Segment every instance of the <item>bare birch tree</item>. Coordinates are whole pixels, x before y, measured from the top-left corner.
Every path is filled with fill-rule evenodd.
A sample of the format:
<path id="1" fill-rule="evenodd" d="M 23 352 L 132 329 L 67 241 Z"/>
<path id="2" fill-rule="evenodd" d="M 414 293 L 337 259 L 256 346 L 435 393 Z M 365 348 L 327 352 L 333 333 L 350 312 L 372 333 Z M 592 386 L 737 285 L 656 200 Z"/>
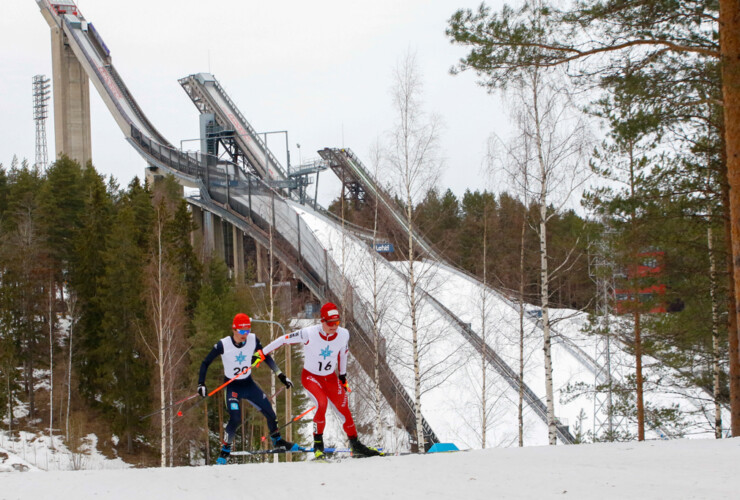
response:
<path id="1" fill-rule="evenodd" d="M 65 297 L 65 302 L 67 310 L 67 315 L 69 320 L 67 349 L 68 349 L 67 369 L 66 378 L 66 406 L 65 429 L 65 439 L 69 442 L 71 437 L 70 428 L 71 397 L 72 391 L 73 351 L 74 330 L 80 314 L 77 299 L 77 295 L 74 291 L 69 290 Z"/>
<path id="2" fill-rule="evenodd" d="M 382 274 L 382 263 L 380 254 L 376 251 L 379 234 L 379 200 L 376 196 L 373 211 L 372 252 L 371 267 L 369 274 L 370 285 L 372 290 L 370 317 L 372 325 L 372 337 L 374 354 L 372 379 L 373 383 L 372 392 L 372 407 L 374 415 L 373 424 L 374 442 L 381 446 L 385 446 L 383 431 L 383 417 L 384 399 L 380 386 L 380 369 L 381 359 L 385 357 L 385 343 L 382 332 L 385 324 L 385 318 L 389 305 L 388 295 L 384 291 L 389 278 Z M 370 151 L 370 160 L 376 182 L 379 178 L 379 170 L 383 161 L 382 146 L 377 140 Z"/>
<path id="3" fill-rule="evenodd" d="M 520 196 L 524 211 L 529 205 L 529 173 L 528 168 L 531 156 L 531 143 L 527 134 L 522 134 L 510 144 L 504 144 L 496 137 L 492 137 L 488 147 L 488 166 L 489 174 L 493 174 L 497 163 L 503 165 L 503 169 L 513 182 L 516 193 Z M 519 257 L 519 285 L 516 299 L 518 307 L 518 373 L 519 377 L 517 410 L 518 416 L 518 447 L 524 447 L 524 400 L 525 346 L 525 295 L 526 277 L 525 268 L 527 217 L 523 214 L 521 223 Z M 514 112 L 514 123 L 520 123 L 523 118 L 522 114 Z M 503 157 L 499 157 L 498 148 L 499 144 L 504 147 Z"/>
<path id="4" fill-rule="evenodd" d="M 182 361 L 187 351 L 184 347 L 185 325 L 185 294 L 174 265 L 168 261 L 166 253 L 165 230 L 171 214 L 163 197 L 155 198 L 154 240 L 147 271 L 147 299 L 148 311 L 154 334 L 154 347 L 147 342 L 147 346 L 156 363 L 159 385 L 158 389 L 160 406 L 164 408 L 172 403 L 175 380 L 178 372 L 184 368 Z M 174 457 L 173 414 L 171 409 L 161 415 L 160 428 L 160 465 L 164 467 L 173 465 Z"/>
<path id="5" fill-rule="evenodd" d="M 716 257 L 714 247 L 713 222 L 714 224 L 714 208 L 711 199 L 707 204 L 707 245 L 709 261 L 709 287 L 711 306 L 712 328 L 713 382 L 713 393 L 715 410 L 714 412 L 715 420 L 714 424 L 715 432 L 715 437 L 719 440 L 722 436 L 722 425 L 721 388 L 720 381 L 722 369 L 721 366 L 719 303 L 717 296 L 718 283 Z M 711 169 L 707 169 L 707 191 L 711 193 Z"/>
<path id="6" fill-rule="evenodd" d="M 534 222 L 539 241 L 540 265 L 540 285 L 539 296 L 542 315 L 543 343 L 548 421 L 548 440 L 551 445 L 557 444 L 557 423 L 555 418 L 551 351 L 550 284 L 553 272 L 550 268 L 550 258 L 548 254 L 548 221 L 560 211 L 586 180 L 585 170 L 589 145 L 589 141 L 585 123 L 575 111 L 566 88 L 560 85 L 552 73 L 548 74 L 542 69 L 535 67 L 523 72 L 514 93 L 514 98 L 519 106 L 518 133 L 525 152 L 522 161 L 518 165 L 519 172 L 516 178 L 521 192 L 526 193 L 525 199 L 536 204 L 538 211 Z"/>
<path id="7" fill-rule="evenodd" d="M 416 254 L 416 243 L 413 236 L 414 218 L 414 203 L 433 185 L 441 168 L 441 162 L 437 154 L 437 147 L 439 126 L 436 117 L 427 117 L 424 113 L 422 103 L 422 82 L 415 55 L 409 51 L 395 68 L 392 94 L 396 121 L 392 136 L 388 159 L 391 181 L 402 201 L 406 225 L 409 229 L 408 238 L 408 249 L 406 274 L 408 279 L 408 297 L 414 377 L 414 395 L 417 441 L 420 450 L 424 448 L 424 441 L 421 407 L 422 381 L 420 334 L 419 330 L 420 298 L 419 277 L 415 266 Z"/>
<path id="8" fill-rule="evenodd" d="M 49 436 L 50 448 L 54 448 L 53 436 L 54 408 L 54 341 L 55 319 L 54 312 L 55 298 L 55 285 L 52 274 L 47 284 L 47 323 L 49 339 Z"/>

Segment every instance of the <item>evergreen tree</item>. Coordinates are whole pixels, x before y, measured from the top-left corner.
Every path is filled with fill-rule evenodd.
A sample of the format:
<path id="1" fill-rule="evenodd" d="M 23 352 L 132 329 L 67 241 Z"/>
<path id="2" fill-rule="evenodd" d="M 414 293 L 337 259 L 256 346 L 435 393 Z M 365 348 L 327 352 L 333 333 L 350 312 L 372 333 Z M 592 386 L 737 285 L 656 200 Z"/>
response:
<path id="1" fill-rule="evenodd" d="M 95 375 L 86 381 L 92 386 L 88 390 L 110 418 L 113 431 L 123 436 L 127 451 L 132 452 L 134 448 L 134 438 L 143 426 L 138 417 L 149 407 L 151 380 L 151 370 L 143 351 L 142 337 L 148 336 L 145 314 L 145 304 L 142 296 L 143 282 L 143 268 L 149 241 L 148 224 L 152 219 L 152 208 L 148 191 L 134 179 L 124 196 L 113 222 L 103 255 L 105 271 L 100 280 L 100 288 L 97 303 L 102 315 L 99 342 L 88 350 L 89 361 Z"/>
<path id="2" fill-rule="evenodd" d="M 175 210 L 172 218 L 168 223 L 166 229 L 166 235 L 168 242 L 168 259 L 177 267 L 185 287 L 187 299 L 185 310 L 189 319 L 193 319 L 198 300 L 202 277 L 202 266 L 199 261 L 190 240 L 191 233 L 196 227 L 186 201 L 179 197 L 175 203 Z"/>
<path id="3" fill-rule="evenodd" d="M 76 355 L 72 357 L 79 375 L 79 391 L 90 401 L 94 401 L 99 387 L 96 382 L 97 374 L 97 360 L 94 356 L 104 334 L 100 326 L 102 322 L 104 313 L 99 297 L 102 293 L 102 281 L 105 274 L 105 251 L 115 214 L 115 208 L 102 177 L 92 167 L 83 173 L 84 209 L 80 220 L 81 227 L 74 239 L 75 252 L 70 271 L 70 285 L 75 290 L 79 304 L 80 317 L 77 328 L 77 342 Z"/>
<path id="4" fill-rule="evenodd" d="M 488 227 L 488 234 L 495 234 L 499 231 L 498 216 L 498 207 L 494 195 L 486 191 L 482 192 L 466 190 L 462 200 L 462 205 L 461 209 L 463 214 L 459 235 L 460 255 L 460 265 L 465 269 L 479 276 L 483 275 L 483 266 L 489 264 L 483 262 L 482 255 L 483 247 L 484 225 Z M 492 249 L 491 253 L 496 252 Z"/>
<path id="5" fill-rule="evenodd" d="M 461 244 L 458 239 L 458 235 L 460 220 L 460 206 L 457 198 L 451 190 L 447 189 L 441 198 L 436 188 L 432 188 L 426 194 L 424 198 L 415 208 L 415 221 L 423 237 L 446 257 L 450 262 L 457 263 L 460 257 Z"/>
<path id="6" fill-rule="evenodd" d="M 82 169 L 78 163 L 63 154 L 59 159 L 50 166 L 46 172 L 46 178 L 39 196 L 39 207 L 42 226 L 51 257 L 54 262 L 56 280 L 60 282 L 67 273 L 69 264 L 73 257 L 75 236 L 80 226 L 80 221 L 84 207 L 84 193 L 81 182 L 82 178 Z"/>
<path id="7" fill-rule="evenodd" d="M 8 195 L 9 189 L 8 180 L 8 176 L 1 162 L 0 164 L 0 228 L 2 225 L 2 221 L 5 216 L 7 210 L 8 202 Z"/>

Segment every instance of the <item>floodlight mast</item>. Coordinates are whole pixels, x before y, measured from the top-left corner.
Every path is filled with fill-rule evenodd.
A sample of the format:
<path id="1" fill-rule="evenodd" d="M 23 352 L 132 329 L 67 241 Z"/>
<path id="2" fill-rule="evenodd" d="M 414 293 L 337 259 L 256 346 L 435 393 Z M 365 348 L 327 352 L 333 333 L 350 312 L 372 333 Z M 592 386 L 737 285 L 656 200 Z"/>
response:
<path id="1" fill-rule="evenodd" d="M 33 78 L 33 111 L 36 131 L 35 148 L 35 165 L 43 172 L 47 169 L 48 163 L 48 153 L 45 122 L 48 116 L 48 111 L 47 102 L 49 99 L 50 80 L 44 75 L 35 75 Z"/>

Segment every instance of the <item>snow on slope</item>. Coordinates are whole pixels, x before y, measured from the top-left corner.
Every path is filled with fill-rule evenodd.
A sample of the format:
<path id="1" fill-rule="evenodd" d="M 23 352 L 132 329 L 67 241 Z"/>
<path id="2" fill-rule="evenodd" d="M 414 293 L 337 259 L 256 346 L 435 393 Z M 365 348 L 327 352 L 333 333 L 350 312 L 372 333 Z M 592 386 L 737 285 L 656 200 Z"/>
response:
<path id="1" fill-rule="evenodd" d="M 737 499 L 740 486 L 737 464 L 740 456 L 740 438 L 721 440 L 682 440 L 477 450 L 465 452 L 345 460 L 337 463 L 294 462 L 290 463 L 88 471 L 0 473 L 0 499 L 74 500 L 92 498 L 115 500 L 176 498 L 180 500 L 268 498 L 272 500 L 320 500 L 328 498 L 350 498 L 354 500 L 376 500 L 389 497 L 409 500 L 434 499 L 547 499 L 551 498 L 617 500 L 629 498 L 651 499 Z"/>
<path id="2" fill-rule="evenodd" d="M 92 433 L 83 438 L 77 451 L 72 453 L 64 443 L 62 437 L 55 435 L 52 444 L 49 439 L 48 435 L 37 435 L 24 431 L 14 432 L 14 439 L 9 439 L 6 431 L 0 431 L 0 472 L 21 471 L 58 471 L 81 470 L 118 469 L 128 468 L 131 466 L 119 458 L 113 459 L 106 458 L 98 449 L 98 437 Z M 4 498 L 1 489 L 0 498 Z"/>
<path id="3" fill-rule="evenodd" d="M 572 431 L 582 409 L 586 416 L 586 430 L 593 428 L 594 414 L 593 394 L 588 392 L 571 399 L 565 392 L 567 385 L 581 383 L 593 387 L 596 382 L 597 336 L 584 334 L 582 330 L 587 322 L 587 315 L 579 311 L 567 309 L 551 309 L 553 339 L 552 350 L 556 415 L 564 424 L 570 424 Z M 708 408 L 710 397 L 697 387 L 677 388 L 676 373 L 664 367 L 655 359 L 643 356 L 645 380 L 662 380 L 658 387 L 646 383 L 646 401 L 650 404 L 666 408 L 676 405 L 687 418 L 685 426 L 681 431 L 685 436 L 713 438 L 713 408 Z M 423 265 L 430 268 L 428 274 L 434 277 L 430 287 L 431 293 L 464 321 L 471 323 L 472 329 L 479 334 L 482 330 L 481 297 L 483 297 L 483 286 L 479 281 L 447 266 L 427 262 Z M 519 361 L 519 307 L 497 292 L 490 290 L 486 296 L 487 328 L 493 332 L 488 343 L 510 366 L 518 371 Z M 524 328 L 527 338 L 525 344 L 525 381 L 541 400 L 545 401 L 544 364 L 541 328 L 538 324 L 537 307 L 528 304 L 525 308 Z M 635 357 L 624 350 L 625 345 L 613 339 L 610 351 L 612 377 L 623 383 L 635 370 Z M 678 429 L 664 428 L 646 428 L 646 439 L 655 439 L 674 436 Z M 624 423 L 624 429 L 636 435 L 636 423 Z M 729 412 L 724 410 L 723 420 L 729 422 Z M 613 322 L 625 320 L 621 318 L 613 318 Z M 607 417 L 603 414 L 599 417 L 603 420 Z"/>

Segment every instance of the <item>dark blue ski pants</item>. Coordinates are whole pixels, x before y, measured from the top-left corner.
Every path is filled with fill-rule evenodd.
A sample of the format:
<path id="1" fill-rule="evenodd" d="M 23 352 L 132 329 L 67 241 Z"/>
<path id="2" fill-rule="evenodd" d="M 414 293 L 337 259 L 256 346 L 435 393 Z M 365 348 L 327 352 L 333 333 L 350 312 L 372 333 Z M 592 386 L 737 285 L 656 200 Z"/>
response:
<path id="1" fill-rule="evenodd" d="M 226 387 L 227 407 L 230 417 L 226 427 L 226 434 L 232 439 L 241 421 L 241 413 L 240 400 L 245 399 L 250 402 L 253 406 L 263 414 L 267 421 L 268 427 L 271 433 L 275 432 L 278 428 L 277 417 L 268 398 L 251 376 L 247 378 L 235 380 Z"/>

